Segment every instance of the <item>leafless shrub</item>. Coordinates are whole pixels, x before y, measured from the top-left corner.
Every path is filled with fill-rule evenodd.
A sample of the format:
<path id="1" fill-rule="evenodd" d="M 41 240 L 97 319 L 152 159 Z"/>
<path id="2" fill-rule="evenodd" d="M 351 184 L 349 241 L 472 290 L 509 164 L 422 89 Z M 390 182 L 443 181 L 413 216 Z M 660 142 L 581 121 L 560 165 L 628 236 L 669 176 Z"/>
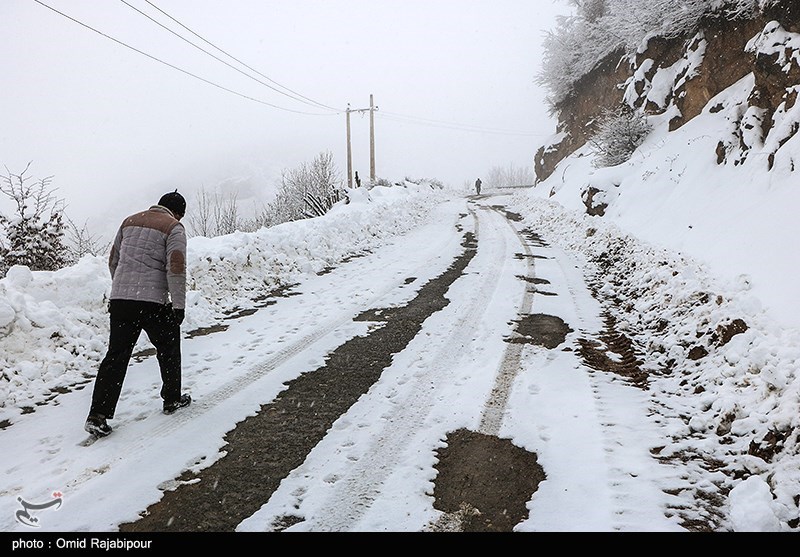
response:
<path id="1" fill-rule="evenodd" d="M 229 193 L 209 192 L 204 186 L 196 193 L 194 202 L 187 213 L 186 218 L 189 233 L 193 236 L 214 237 L 229 234 L 242 229 L 244 221 L 239 215 L 238 206 L 238 192 Z"/>
<path id="2" fill-rule="evenodd" d="M 598 122 L 595 133 L 588 142 L 595 152 L 595 159 L 594 163 L 596 167 L 606 167 L 618 165 L 630 159 L 635 150 L 640 146 L 652 129 L 645 114 L 640 111 L 632 109 L 625 104 L 616 109 L 604 111 Z"/>
<path id="3" fill-rule="evenodd" d="M 330 152 L 322 152 L 310 163 L 304 163 L 297 167 L 283 172 L 276 196 L 265 208 L 257 220 L 264 226 L 271 226 L 282 223 L 323 215 L 337 202 L 342 199 L 344 191 L 341 177 Z"/>
<path id="4" fill-rule="evenodd" d="M 275 197 L 258 211 L 251 212 L 251 216 L 240 215 L 237 193 L 228 193 L 210 192 L 204 188 L 198 191 L 194 202 L 187 213 L 186 219 L 190 235 L 212 237 L 233 233 L 237 231 L 249 232 L 287 222 L 324 215 L 332 206 L 343 198 L 345 192 L 340 174 L 336 167 L 331 152 L 322 152 L 311 163 L 304 163 L 295 168 L 283 170 Z"/>
<path id="5" fill-rule="evenodd" d="M 487 174 L 486 180 L 483 181 L 487 189 L 491 189 L 516 186 L 531 185 L 534 183 L 535 179 L 532 167 L 523 167 L 517 166 L 513 163 L 509 163 L 506 167 L 496 166 L 491 168 Z"/>
<path id="6" fill-rule="evenodd" d="M 89 231 L 87 221 L 80 227 L 67 216 L 66 238 L 67 240 L 67 259 L 70 264 L 74 264 L 86 255 L 97 256 L 103 256 L 108 254 L 112 242 L 103 240 L 100 236 Z"/>

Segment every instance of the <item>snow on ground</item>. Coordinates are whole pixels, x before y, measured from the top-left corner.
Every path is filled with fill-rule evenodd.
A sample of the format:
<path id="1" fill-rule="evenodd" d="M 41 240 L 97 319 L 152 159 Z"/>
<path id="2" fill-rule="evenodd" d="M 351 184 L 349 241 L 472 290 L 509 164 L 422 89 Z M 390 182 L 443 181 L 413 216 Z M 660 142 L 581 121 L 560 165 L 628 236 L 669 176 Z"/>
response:
<path id="1" fill-rule="evenodd" d="M 351 192 L 349 204 L 340 203 L 323 219 L 312 219 L 289 223 L 252 233 L 239 233 L 213 238 L 194 237 L 189 240 L 187 311 L 182 329 L 186 332 L 218 323 L 227 313 L 253 307 L 259 297 L 297 282 L 345 259 L 377 248 L 388 239 L 411 229 L 424 219 L 443 191 L 427 182 L 420 184 L 406 182 L 404 187 L 379 187 Z M 98 363 L 105 354 L 108 331 L 107 306 L 111 283 L 106 258 L 86 256 L 74 266 L 52 272 L 33 272 L 22 266 L 12 267 L 0 283 L 0 422 L 15 420 L 23 411 L 52 397 L 52 391 L 93 377 Z M 150 347 L 143 336 L 136 350 Z"/>
<path id="2" fill-rule="evenodd" d="M 754 81 L 750 75 L 709 102 L 704 112 L 674 132 L 665 131 L 671 113 L 653 119 L 657 128 L 627 163 L 609 168 L 594 168 L 591 150 L 585 147 L 563 161 L 552 176 L 528 192 L 516 196 L 510 208 L 525 216 L 525 224 L 581 258 L 589 276 L 593 274 L 601 281 L 600 291 L 607 299 L 618 299 L 618 328 L 649 350 L 646 366 L 651 371 L 651 397 L 660 410 L 665 437 L 674 441 L 661 455 L 696 455 L 694 466 L 727 471 L 703 475 L 725 491 L 730 488 L 731 520 L 735 529 L 776 530 L 797 523 L 800 464 L 798 437 L 800 412 L 800 264 L 794 244 L 800 233 L 800 220 L 794 215 L 800 199 L 794 167 L 800 153 L 800 139 L 796 135 L 776 152 L 772 168 L 768 170 L 767 155 L 777 147 L 769 141 L 751 140 L 748 154 L 733 152 L 726 165 L 717 165 L 716 144 L 731 137 L 731 127 L 741 116 Z M 603 217 L 587 216 L 582 195 L 589 186 L 599 190 L 594 200 L 608 204 Z M 800 117 L 797 108 L 777 113 L 778 125 L 790 125 Z M 747 329 L 727 340 L 722 337 L 740 319 Z M 744 516 L 752 517 L 752 524 L 743 523 Z"/>
<path id="3" fill-rule="evenodd" d="M 547 521 L 522 523 L 519 530 L 646 529 L 635 510 L 693 503 L 702 493 L 722 495 L 713 504 L 724 517 L 723 527 L 739 531 L 785 531 L 797 528 L 800 469 L 797 444 L 800 352 L 797 258 L 790 244 L 800 231 L 790 212 L 799 200 L 788 161 L 799 148 L 791 141 L 783 147 L 770 173 L 756 152 L 743 166 L 717 167 L 713 139 L 729 125 L 725 112 L 705 113 L 674 133 L 656 132 L 628 163 L 609 169 L 593 169 L 589 152 L 581 151 L 564 161 L 552 177 L 531 190 L 490 200 L 507 205 L 552 246 L 553 259 L 537 264 L 564 279 L 561 296 L 536 301 L 538 309 L 561 316 L 577 331 L 590 332 L 601 327 L 600 309 L 582 282 L 584 275 L 597 289 L 620 329 L 647 353 L 642 367 L 650 373 L 650 389 L 637 393 L 610 378 L 582 370 L 573 354 L 525 351 L 500 433 L 538 454 L 551 473 L 529 505 L 540 517 L 557 508 Z M 90 451 L 77 447 L 90 389 L 64 394 L 27 415 L 22 409 L 45 401 L 50 389 L 90 379 L 106 345 L 105 296 L 109 287 L 105 262 L 90 258 L 56 273 L 33 273 L 17 267 L 0 281 L 0 363 L 4 369 L 2 418 L 14 423 L 0 432 L 4 477 L 1 489 L 3 530 L 26 531 L 14 518 L 20 495 L 39 502 L 55 490 L 64 491 L 64 512 L 46 515 L 51 528 L 73 530 L 110 529 L 158 497 L 158 486 L 188 466 L 183 455 L 152 461 L 150 449 L 169 455 L 169 444 L 195 438 L 196 467 L 214 458 L 225 429 L 260 403 L 240 369 L 281 355 L 281 343 L 307 333 L 314 346 L 302 367 L 321 362 L 326 352 L 365 326 L 343 323 L 364 297 L 379 296 L 369 285 L 391 285 L 409 269 L 396 267 L 403 254 L 415 254 L 431 279 L 459 250 L 446 234 L 464 211 L 464 204 L 446 192 L 406 184 L 408 188 L 377 189 L 326 216 L 258 232 L 190 242 L 191 293 L 185 329 L 209 326 L 233 309 L 252 307 L 254 295 L 297 282 L 303 295 L 278 300 L 274 312 L 233 323 L 229 332 L 186 340 L 192 389 L 237 403 L 237 416 L 198 406 L 209 418 L 172 438 L 192 415 L 171 422 L 151 409 L 158 380 L 153 358 L 135 365 L 126 384 L 125 427 Z M 333 433 L 306 462 L 319 491 L 305 501 L 313 509 L 318 493 L 326 493 L 325 462 L 345 466 Z M 261 512 L 241 525 L 243 530 L 264 529 L 264 517 L 294 503 L 292 482 L 302 482 L 300 470 Z M 609 206 L 604 218 L 586 216 L 580 193 L 588 184 L 600 188 Z M 407 518 L 402 481 L 386 479 L 397 490 L 376 504 L 417 525 L 420 517 Z M 598 468 L 609 471 L 603 485 L 619 486 L 626 500 L 614 500 L 613 493 L 583 482 Z M 386 408 L 364 400 L 346 420 L 384 415 Z M 261 386 L 261 398 L 299 370 L 295 362 Z M 734 110 L 748 86 L 745 81 L 716 101 Z M 341 266 L 341 284 L 316 273 L 356 255 L 368 255 Z M 426 452 L 407 472 L 423 484 L 431 464 Z M 81 508 L 101 502 L 115 511 L 69 517 L 68 508 Z M 121 493 L 136 500 L 123 507 L 117 499 L 121 477 L 134 484 Z M 678 529 L 661 515 L 649 522 L 655 530 Z M 587 490 L 598 490 L 594 508 L 580 504 Z M 468 289 L 453 288 L 454 306 L 470 297 Z M 686 517 L 708 518 L 708 509 L 688 507 Z M 364 527 L 387 527 L 372 513 L 364 517 Z M 584 511 L 585 523 L 571 522 L 570 506 Z M 337 324 L 336 335 L 326 335 L 325 319 Z M 113 474 L 96 463 L 111 460 L 116 468 Z M 447 406 L 431 410 L 446 422 Z M 738 319 L 747 325 L 726 336 Z M 388 371 L 387 380 L 404 372 L 399 368 Z M 461 397 L 470 397 L 468 390 L 451 387 Z M 620 510 L 615 522 L 608 519 L 610 509 Z M 228 378 L 210 371 L 231 370 Z M 669 464 L 654 467 L 655 456 Z"/>

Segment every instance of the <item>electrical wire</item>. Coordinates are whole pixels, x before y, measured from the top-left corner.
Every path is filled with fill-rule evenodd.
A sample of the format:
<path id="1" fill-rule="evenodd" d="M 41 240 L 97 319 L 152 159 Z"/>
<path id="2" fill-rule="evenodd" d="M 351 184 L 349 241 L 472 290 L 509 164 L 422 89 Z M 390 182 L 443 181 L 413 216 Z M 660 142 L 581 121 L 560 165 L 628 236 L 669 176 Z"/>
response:
<path id="1" fill-rule="evenodd" d="M 124 0 L 120 0 L 121 2 L 179 38 L 220 62 L 278 93 L 303 103 L 326 109 L 338 113 L 344 112 L 342 110 L 326 105 L 303 95 L 279 83 L 260 72 L 219 47 L 185 25 L 177 19 L 160 8 L 150 1 L 145 0 L 146 3 L 181 27 L 219 52 L 283 90 L 277 88 L 245 72 L 199 46 Z"/>
<path id="2" fill-rule="evenodd" d="M 116 43 L 148 58 L 191 77 L 222 90 L 248 100 L 280 110 L 299 114 L 319 116 L 327 116 L 332 114 L 326 114 L 306 112 L 283 107 L 261 100 L 234 90 L 204 78 L 152 55 L 115 38 L 52 7 L 40 0 L 33 0 L 33 1 L 50 10 Z"/>
<path id="3" fill-rule="evenodd" d="M 334 112 L 327 114 L 315 113 L 291 109 L 273 104 L 231 89 L 186 70 L 130 45 L 56 9 L 40 0 L 32 0 L 42 6 L 110 40 L 135 52 L 191 77 L 224 91 L 254 102 L 280 110 L 299 114 L 321 116 L 343 114 L 345 111 L 321 103 L 294 91 L 278 83 L 207 40 L 161 9 L 149 0 L 144 1 L 180 26 L 237 63 L 294 95 L 290 95 L 258 79 L 225 61 L 182 36 L 124 0 L 119 0 L 124 4 L 191 45 L 220 62 L 278 93 L 298 101 Z M 385 111 L 375 110 L 378 118 L 390 121 L 427 127 L 478 133 L 515 136 L 542 137 L 550 134 L 536 133 L 484 127 L 424 118 Z"/>
<path id="4" fill-rule="evenodd" d="M 533 136 L 545 136 L 550 134 L 544 134 L 487 128 L 462 124 L 432 120 L 388 112 L 377 113 L 380 118 L 385 114 L 396 118 L 385 118 L 391 121 L 422 124 L 432 127 L 438 127 L 457 130 L 506 135 Z M 305 100 L 310 101 L 314 105 L 341 113 L 345 111 L 334 108 L 304 96 L 284 86 L 258 71 L 209 41 L 154 4 L 151 0 L 143 0 L 149 5 L 195 36 L 226 56 L 253 72 L 274 84 Z M 126 0 L 119 0 L 146 16 L 151 18 L 139 10 L 130 5 Z M 181 36 L 176 34 L 197 48 L 200 48 Z M 220 59 L 201 48 L 205 52 L 216 59 Z M 163 27 L 159 22 L 152 20 Z M 175 34 L 172 30 L 164 28 Z M 355 113 L 364 111 L 351 111 Z"/>
<path id="5" fill-rule="evenodd" d="M 483 127 L 466 124 L 429 119 L 405 115 L 392 112 L 381 111 L 376 113 L 378 117 L 391 121 L 403 123 L 422 125 L 428 127 L 434 127 L 480 133 L 523 136 L 546 136 L 551 134 L 529 132 Z"/>
<path id="6" fill-rule="evenodd" d="M 442 127 L 449 129 L 508 135 L 535 136 L 543 136 L 549 134 L 541 134 L 486 128 L 455 123 L 432 120 L 388 112 L 377 113 L 382 118 L 382 114 L 406 120 L 410 123 L 424 123 L 434 127 Z M 269 81 L 290 92 L 321 107 L 333 110 L 339 113 L 343 111 L 318 102 L 308 98 L 276 82 L 222 49 L 218 47 L 157 6 L 150 0 L 143 0 L 148 4 L 179 25 L 218 51 Z M 137 11 L 142 12 L 132 6 L 125 0 L 119 0 Z M 215 58 L 219 60 L 215 55 L 208 54 Z M 404 121 L 396 119 L 394 121 Z M 174 34 L 174 31 L 168 30 Z M 164 26 L 156 21 L 159 25 Z M 182 39 L 187 40 L 179 35 Z"/>

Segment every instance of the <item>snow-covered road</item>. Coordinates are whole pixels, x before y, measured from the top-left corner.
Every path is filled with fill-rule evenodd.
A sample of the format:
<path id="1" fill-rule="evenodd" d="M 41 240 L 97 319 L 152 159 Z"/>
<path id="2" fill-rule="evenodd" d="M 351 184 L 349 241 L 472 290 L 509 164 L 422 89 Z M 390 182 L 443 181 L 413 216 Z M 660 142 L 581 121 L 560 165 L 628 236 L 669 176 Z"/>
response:
<path id="1" fill-rule="evenodd" d="M 64 394 L 0 432 L 2 460 L 0 531 L 31 532 L 15 515 L 23 503 L 44 503 L 60 492 L 63 505 L 36 512 L 38 531 L 113 531 L 134 520 L 168 490 L 179 488 L 177 478 L 187 471 L 199 472 L 224 456 L 225 433 L 276 397 L 290 380 L 322 367 L 328 354 L 353 337 L 367 334 L 379 324 L 353 319 L 367 310 L 403 306 L 465 252 L 465 237 L 474 237 L 474 252 L 462 275 L 447 289 L 448 304 L 425 320 L 419 333 L 392 361 L 374 385 L 332 427 L 299 467 L 293 470 L 274 493 L 265 493 L 262 508 L 239 524 L 239 531 L 270 531 L 287 515 L 295 518 L 291 531 L 424 531 L 443 516 L 433 505 L 436 455 L 448 434 L 460 428 L 501 437 L 536 455 L 547 477 L 527 504 L 531 515 L 516 526 L 519 531 L 612 531 L 681 530 L 675 517 L 666 518 L 670 498 L 660 488 L 670 470 L 653 459 L 649 451 L 662 442 L 648 413 L 646 393 L 618 378 L 588 369 L 577 354 L 577 338 L 592 338 L 602 327 L 600 309 L 584 283 L 579 265 L 566 253 L 530 237 L 501 207 L 504 195 L 452 200 L 439 205 L 427 222 L 376 250 L 307 279 L 253 314 L 226 321 L 227 330 L 184 339 L 184 384 L 195 403 L 170 417 L 160 413 L 158 368 L 152 356 L 130 366 L 111 436 L 85 447 L 82 427 L 92 387 Z M 555 349 L 539 345 L 517 332 L 533 314 L 563 319 L 570 331 Z"/>

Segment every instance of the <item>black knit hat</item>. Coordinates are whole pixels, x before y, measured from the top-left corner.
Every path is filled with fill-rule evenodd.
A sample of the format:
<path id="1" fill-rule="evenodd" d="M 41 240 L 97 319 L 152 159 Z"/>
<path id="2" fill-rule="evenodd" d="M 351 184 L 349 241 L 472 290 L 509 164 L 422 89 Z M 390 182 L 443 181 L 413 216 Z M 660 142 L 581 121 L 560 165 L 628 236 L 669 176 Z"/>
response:
<path id="1" fill-rule="evenodd" d="M 176 216 L 181 217 L 186 213 L 186 202 L 183 196 L 176 191 L 168 193 L 162 196 L 157 205 L 163 206 L 173 212 Z"/>

